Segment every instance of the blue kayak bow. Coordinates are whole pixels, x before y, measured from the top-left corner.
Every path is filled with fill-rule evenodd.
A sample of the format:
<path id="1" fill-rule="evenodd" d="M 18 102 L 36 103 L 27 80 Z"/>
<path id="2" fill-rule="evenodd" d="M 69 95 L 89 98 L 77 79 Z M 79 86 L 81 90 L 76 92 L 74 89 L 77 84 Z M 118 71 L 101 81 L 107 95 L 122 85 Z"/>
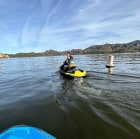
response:
<path id="1" fill-rule="evenodd" d="M 56 139 L 55 137 L 48 133 L 43 130 L 33 127 L 29 126 L 17 126 L 13 127 L 0 134 L 0 139 Z"/>

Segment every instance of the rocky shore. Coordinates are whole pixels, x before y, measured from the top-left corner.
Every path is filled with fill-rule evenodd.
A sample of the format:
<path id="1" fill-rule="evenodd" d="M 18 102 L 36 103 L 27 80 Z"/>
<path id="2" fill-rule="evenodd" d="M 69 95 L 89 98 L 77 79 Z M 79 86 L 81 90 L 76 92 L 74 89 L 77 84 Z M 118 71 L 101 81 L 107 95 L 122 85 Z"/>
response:
<path id="1" fill-rule="evenodd" d="M 9 55 L 4 54 L 0 53 L 0 58 L 9 58 Z"/>

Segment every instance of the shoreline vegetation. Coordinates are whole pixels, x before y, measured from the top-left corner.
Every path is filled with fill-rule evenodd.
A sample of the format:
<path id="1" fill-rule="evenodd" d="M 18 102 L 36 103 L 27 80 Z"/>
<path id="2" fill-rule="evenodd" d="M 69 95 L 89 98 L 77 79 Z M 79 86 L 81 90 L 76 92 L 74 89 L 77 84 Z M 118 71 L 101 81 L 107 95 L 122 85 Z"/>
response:
<path id="1" fill-rule="evenodd" d="M 136 40 L 134 41 L 129 43 L 117 44 L 119 43 L 115 44 L 108 44 L 108 43 L 101 45 L 94 45 L 82 50 L 83 49 L 75 49 L 69 50 L 73 55 L 84 54 L 102 54 L 119 53 L 125 53 L 140 52 L 140 40 Z M 63 55 L 67 52 L 65 51 L 58 51 L 52 50 L 48 50 L 43 52 L 37 53 L 34 52 L 24 53 L 8 54 L 4 54 L 0 53 L 0 58 L 9 58 L 26 57 L 32 57 L 49 56 L 56 56 Z"/>

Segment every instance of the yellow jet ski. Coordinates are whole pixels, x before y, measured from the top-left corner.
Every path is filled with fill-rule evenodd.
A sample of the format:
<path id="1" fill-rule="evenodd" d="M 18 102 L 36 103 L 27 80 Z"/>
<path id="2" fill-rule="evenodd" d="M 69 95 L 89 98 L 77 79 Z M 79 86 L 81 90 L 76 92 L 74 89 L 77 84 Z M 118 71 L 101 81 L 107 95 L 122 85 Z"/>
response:
<path id="1" fill-rule="evenodd" d="M 69 65 L 67 70 L 64 70 L 63 66 L 60 66 L 60 74 L 65 77 L 68 78 L 72 78 L 79 77 L 77 78 L 81 77 L 85 77 L 87 73 L 86 72 L 85 70 L 76 69 L 76 65 L 74 64 L 70 64 L 72 65 Z"/>

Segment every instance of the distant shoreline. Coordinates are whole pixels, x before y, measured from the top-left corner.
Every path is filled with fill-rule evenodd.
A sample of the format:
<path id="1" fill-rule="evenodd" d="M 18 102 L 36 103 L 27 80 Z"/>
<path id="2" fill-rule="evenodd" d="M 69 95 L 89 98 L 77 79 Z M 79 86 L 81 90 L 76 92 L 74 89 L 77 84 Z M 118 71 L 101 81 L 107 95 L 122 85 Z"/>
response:
<path id="1" fill-rule="evenodd" d="M 117 44 L 110 44 L 106 43 L 108 44 L 98 45 L 94 45 L 82 50 L 83 49 L 75 49 L 69 50 L 73 55 L 86 54 L 102 54 L 119 53 L 127 53 L 140 52 L 140 40 L 136 40 L 134 41 L 129 43 Z M 33 57 L 50 56 L 54 56 L 65 55 L 66 51 L 58 51 L 52 50 L 48 50 L 43 52 L 37 53 L 33 52 L 25 53 L 7 54 L 0 54 L 0 58 L 7 58 L 11 57 L 9 58 L 24 57 Z"/>

